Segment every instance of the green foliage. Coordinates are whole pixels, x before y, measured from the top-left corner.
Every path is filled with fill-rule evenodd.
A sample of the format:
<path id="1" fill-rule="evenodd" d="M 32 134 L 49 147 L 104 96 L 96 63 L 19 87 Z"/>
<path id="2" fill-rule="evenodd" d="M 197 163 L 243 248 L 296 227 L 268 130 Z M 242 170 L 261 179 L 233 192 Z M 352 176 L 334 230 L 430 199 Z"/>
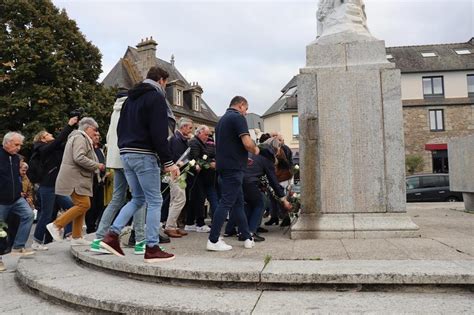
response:
<path id="1" fill-rule="evenodd" d="M 265 268 L 272 259 L 272 256 L 267 254 L 266 256 L 265 254 L 264 261 L 264 266 Z"/>
<path id="2" fill-rule="evenodd" d="M 60 11 L 48 0 L 1 0 L 0 6 L 0 135 L 9 130 L 19 130 L 26 136 L 27 144 L 31 143 L 33 135 L 44 128 L 53 132 L 67 124 L 68 113 L 75 108 L 83 107 L 86 115 L 97 119 L 102 133 L 107 130 L 115 92 L 111 89 L 107 89 L 97 82 L 98 77 L 101 72 L 101 53 L 79 30 L 75 22 L 69 18 L 64 10 Z"/>
<path id="3" fill-rule="evenodd" d="M 419 172 L 423 170 L 424 165 L 424 161 L 421 155 L 408 155 L 405 162 L 407 173 L 411 175 L 417 172 Z"/>

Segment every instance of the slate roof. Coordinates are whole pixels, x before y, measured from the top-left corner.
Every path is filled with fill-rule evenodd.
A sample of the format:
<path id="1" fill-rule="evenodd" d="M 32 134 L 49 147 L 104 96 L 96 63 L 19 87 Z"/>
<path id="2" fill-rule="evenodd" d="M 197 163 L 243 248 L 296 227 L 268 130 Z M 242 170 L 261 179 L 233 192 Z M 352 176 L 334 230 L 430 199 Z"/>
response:
<path id="1" fill-rule="evenodd" d="M 394 57 L 390 61 L 395 63 L 396 67 L 400 69 L 402 73 L 428 72 L 453 71 L 474 70 L 474 38 L 471 38 L 468 42 L 462 43 L 439 44 L 433 45 L 406 46 L 400 47 L 391 47 L 387 48 L 387 54 L 390 54 Z M 455 52 L 456 49 L 467 49 L 471 51 L 472 54 L 460 55 Z M 437 57 L 424 57 L 420 54 L 423 52 L 434 52 Z"/>
<path id="2" fill-rule="evenodd" d="M 104 79 L 102 83 L 106 86 L 112 86 L 130 88 L 134 86 L 135 82 L 139 81 L 143 79 L 143 75 L 138 73 L 137 68 L 133 65 L 139 62 L 139 55 L 137 49 L 129 46 L 123 58 L 121 58 Z M 188 117 L 199 123 L 203 123 L 213 127 L 217 124 L 218 117 L 203 98 L 201 98 L 201 111 L 194 111 L 191 104 L 187 104 L 185 99 L 183 99 L 184 105 L 180 106 L 170 105 L 175 115 Z M 197 87 L 196 86 L 192 86 L 172 63 L 156 58 L 156 65 L 167 71 L 170 75 L 167 82 L 171 82 L 180 79 L 184 84 L 184 90 L 189 90 Z M 134 80 L 133 76 L 137 77 L 137 80 Z"/>
<path id="3" fill-rule="evenodd" d="M 263 131 L 264 129 L 263 119 L 258 115 L 254 113 L 249 113 L 245 116 L 249 129 L 257 129 L 257 128 Z"/>
<path id="4" fill-rule="evenodd" d="M 285 85 L 285 87 L 281 90 L 282 94 L 278 100 L 260 117 L 265 118 L 278 113 L 287 112 L 297 112 L 298 108 L 297 107 L 297 89 L 296 91 L 297 84 L 296 75 Z M 287 92 L 291 92 L 291 88 L 295 91 L 289 94 L 292 95 L 286 95 Z"/>

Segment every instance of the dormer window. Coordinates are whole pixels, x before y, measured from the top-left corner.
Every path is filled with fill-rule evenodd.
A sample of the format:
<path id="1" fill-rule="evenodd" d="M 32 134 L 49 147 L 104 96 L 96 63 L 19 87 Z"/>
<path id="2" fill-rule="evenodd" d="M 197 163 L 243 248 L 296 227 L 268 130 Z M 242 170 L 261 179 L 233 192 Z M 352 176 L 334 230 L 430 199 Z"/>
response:
<path id="1" fill-rule="evenodd" d="M 175 91 L 175 99 L 174 101 L 175 105 L 179 106 L 183 106 L 183 90 L 176 88 Z"/>
<path id="2" fill-rule="evenodd" d="M 422 57 L 427 58 L 433 57 L 437 57 L 437 54 L 434 52 L 421 52 Z"/>
<path id="3" fill-rule="evenodd" d="M 196 111 L 200 111 L 201 109 L 201 99 L 199 95 L 195 95 L 193 99 L 193 110 Z"/>
<path id="4" fill-rule="evenodd" d="M 455 49 L 456 54 L 461 55 L 467 55 L 471 54 L 471 51 L 468 49 Z"/>

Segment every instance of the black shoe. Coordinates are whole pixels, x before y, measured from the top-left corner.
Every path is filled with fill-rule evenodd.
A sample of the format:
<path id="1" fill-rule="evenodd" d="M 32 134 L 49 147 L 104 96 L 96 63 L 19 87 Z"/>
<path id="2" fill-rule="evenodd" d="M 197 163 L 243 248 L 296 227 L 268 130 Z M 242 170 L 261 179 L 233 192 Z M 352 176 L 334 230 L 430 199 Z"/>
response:
<path id="1" fill-rule="evenodd" d="M 283 218 L 282 223 L 281 221 L 280 227 L 285 227 L 290 225 L 291 224 L 291 220 L 290 220 L 289 216 L 285 216 L 287 217 Z"/>
<path id="2" fill-rule="evenodd" d="M 270 220 L 264 223 L 266 226 L 270 226 L 274 224 L 277 225 L 279 224 L 279 220 L 278 217 L 272 217 Z"/>
<path id="3" fill-rule="evenodd" d="M 133 230 L 131 230 L 130 236 L 128 242 L 128 246 L 130 247 L 134 247 L 136 242 L 135 239 L 135 231 Z"/>
<path id="4" fill-rule="evenodd" d="M 169 237 L 164 235 L 159 234 L 159 242 L 160 244 L 165 243 L 170 243 L 171 241 Z"/>
<path id="5" fill-rule="evenodd" d="M 222 235 L 225 237 L 229 237 L 237 235 L 239 233 L 234 229 L 230 232 L 226 232 Z"/>
<path id="6" fill-rule="evenodd" d="M 254 241 L 256 242 L 260 242 L 265 241 L 265 238 L 255 233 L 252 236 Z"/>
<path id="7" fill-rule="evenodd" d="M 257 233 L 267 233 L 268 231 L 269 230 L 262 227 L 258 227 L 257 229 Z"/>

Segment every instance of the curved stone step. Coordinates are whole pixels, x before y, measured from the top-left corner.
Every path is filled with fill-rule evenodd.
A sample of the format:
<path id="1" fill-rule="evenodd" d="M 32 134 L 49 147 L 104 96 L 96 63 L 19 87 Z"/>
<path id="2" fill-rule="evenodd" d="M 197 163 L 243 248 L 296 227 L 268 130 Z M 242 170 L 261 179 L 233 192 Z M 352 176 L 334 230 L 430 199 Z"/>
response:
<path id="1" fill-rule="evenodd" d="M 266 265 L 264 261 L 238 258 L 223 258 L 215 257 L 211 254 L 203 256 L 178 256 L 175 260 L 156 264 L 147 264 L 143 262 L 143 257 L 132 254 L 131 249 L 125 249 L 126 257 L 121 257 L 91 252 L 84 246 L 75 246 L 71 248 L 71 253 L 82 263 L 143 280 L 150 281 L 182 281 L 188 284 L 194 282 L 200 285 L 205 282 L 209 285 L 224 285 L 238 287 L 244 285 L 249 285 L 257 288 L 274 287 L 293 289 L 297 286 L 342 285 L 445 285 L 474 285 L 474 260 L 466 261 L 435 261 L 413 260 L 349 260 L 327 261 L 303 260 L 270 260 Z"/>

